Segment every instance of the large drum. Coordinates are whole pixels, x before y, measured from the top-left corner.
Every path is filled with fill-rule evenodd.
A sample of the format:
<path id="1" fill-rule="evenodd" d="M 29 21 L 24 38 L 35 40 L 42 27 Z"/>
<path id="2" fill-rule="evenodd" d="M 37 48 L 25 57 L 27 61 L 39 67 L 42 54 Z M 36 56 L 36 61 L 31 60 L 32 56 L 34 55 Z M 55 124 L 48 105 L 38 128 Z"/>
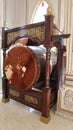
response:
<path id="1" fill-rule="evenodd" d="M 36 84 L 38 82 L 44 81 L 45 79 L 45 65 L 46 59 L 45 55 L 46 51 L 45 48 L 43 48 L 35 46 L 30 46 L 26 47 L 28 46 L 18 45 L 20 46 L 14 46 L 10 48 L 9 49 L 6 53 L 4 65 L 5 73 L 6 77 L 8 80 L 10 85 L 16 88 L 21 89 L 26 89 L 30 88 Z"/>

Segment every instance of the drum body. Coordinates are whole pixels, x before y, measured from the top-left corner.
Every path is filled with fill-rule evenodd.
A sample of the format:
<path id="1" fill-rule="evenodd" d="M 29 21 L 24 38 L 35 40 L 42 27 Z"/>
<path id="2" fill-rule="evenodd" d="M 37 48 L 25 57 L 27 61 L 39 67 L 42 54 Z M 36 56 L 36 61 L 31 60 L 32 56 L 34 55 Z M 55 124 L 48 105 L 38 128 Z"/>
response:
<path id="1" fill-rule="evenodd" d="M 44 48 L 33 46 L 15 46 L 13 47 L 7 51 L 5 58 L 4 67 L 6 77 L 8 80 L 10 85 L 16 88 L 21 89 L 27 89 L 33 87 L 31 86 L 35 86 L 36 83 L 41 82 L 45 80 L 45 72 L 46 56 L 45 58 L 46 49 Z"/>

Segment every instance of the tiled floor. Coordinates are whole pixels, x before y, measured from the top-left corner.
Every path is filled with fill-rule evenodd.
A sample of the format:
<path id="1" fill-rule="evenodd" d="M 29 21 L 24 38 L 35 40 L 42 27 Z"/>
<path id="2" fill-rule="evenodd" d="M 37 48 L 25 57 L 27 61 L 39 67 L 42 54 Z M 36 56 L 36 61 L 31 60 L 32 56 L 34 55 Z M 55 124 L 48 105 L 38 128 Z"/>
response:
<path id="1" fill-rule="evenodd" d="M 47 124 L 45 124 L 40 121 L 40 117 L 41 113 L 24 105 L 12 100 L 9 101 L 11 102 L 6 103 L 2 103 L 1 99 L 1 95 L 0 97 L 0 130 L 73 130 L 73 122 L 66 119 L 63 119 L 63 118 L 56 115 L 55 116 L 54 110 L 56 109 L 52 109 L 51 112 L 51 119 L 49 123 Z"/>

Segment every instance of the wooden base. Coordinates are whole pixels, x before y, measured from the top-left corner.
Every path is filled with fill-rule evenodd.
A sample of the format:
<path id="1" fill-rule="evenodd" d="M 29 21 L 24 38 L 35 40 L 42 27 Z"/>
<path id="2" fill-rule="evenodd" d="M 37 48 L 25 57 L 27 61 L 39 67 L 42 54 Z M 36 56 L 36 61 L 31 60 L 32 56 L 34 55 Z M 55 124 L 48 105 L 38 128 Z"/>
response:
<path id="1" fill-rule="evenodd" d="M 40 117 L 40 121 L 41 121 L 46 124 L 51 120 L 51 119 L 50 115 L 48 118 L 42 116 Z"/>
<path id="2" fill-rule="evenodd" d="M 19 102 L 28 106 L 37 110 L 41 112 L 41 116 L 42 115 L 40 119 L 43 123 L 47 124 L 50 120 L 50 115 L 49 117 L 50 113 L 50 109 L 52 106 L 52 104 L 55 104 L 56 100 L 55 101 L 56 97 L 57 91 L 54 91 L 50 88 L 46 88 L 46 87 L 41 90 L 33 88 L 28 90 L 29 91 L 25 90 L 26 91 L 22 90 L 24 91 L 11 87 L 12 86 L 8 86 L 9 90 L 8 96 L 6 92 L 3 98 L 2 97 L 2 102 L 6 103 L 7 102 L 9 101 L 9 98 Z M 7 98 L 4 98 L 5 97 Z"/>
<path id="3" fill-rule="evenodd" d="M 2 98 L 2 102 L 5 103 L 9 102 L 11 100 L 8 98 Z"/>

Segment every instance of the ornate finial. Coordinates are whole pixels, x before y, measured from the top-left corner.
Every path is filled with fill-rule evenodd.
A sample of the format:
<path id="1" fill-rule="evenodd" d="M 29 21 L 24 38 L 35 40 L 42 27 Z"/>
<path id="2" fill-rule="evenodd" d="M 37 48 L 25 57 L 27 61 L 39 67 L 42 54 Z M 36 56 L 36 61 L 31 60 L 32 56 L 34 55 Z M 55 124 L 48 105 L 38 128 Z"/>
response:
<path id="1" fill-rule="evenodd" d="M 6 21 L 4 21 L 3 27 L 7 28 L 8 26 Z"/>
<path id="2" fill-rule="evenodd" d="M 52 7 L 50 5 L 47 9 L 47 15 L 52 15 Z"/>

